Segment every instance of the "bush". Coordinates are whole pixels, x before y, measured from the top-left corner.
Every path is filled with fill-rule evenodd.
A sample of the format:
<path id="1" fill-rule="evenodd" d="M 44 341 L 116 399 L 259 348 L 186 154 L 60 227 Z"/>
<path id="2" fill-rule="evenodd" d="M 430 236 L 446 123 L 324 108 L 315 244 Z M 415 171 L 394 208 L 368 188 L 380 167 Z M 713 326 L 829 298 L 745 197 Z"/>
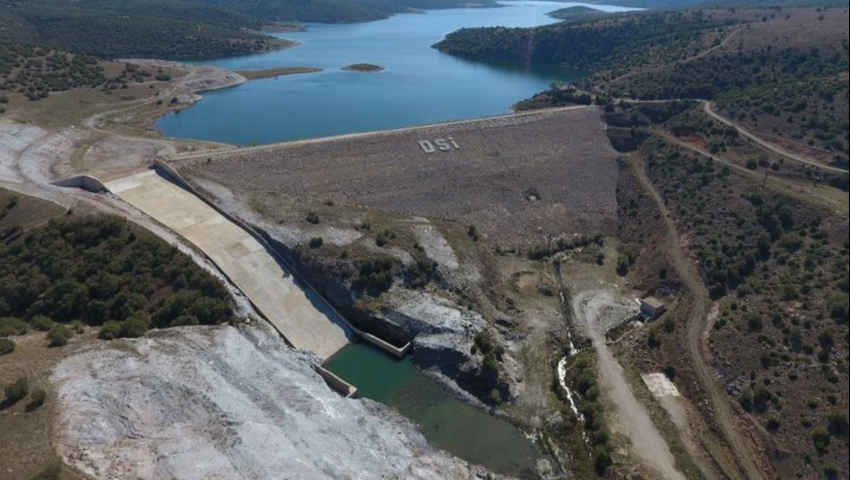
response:
<path id="1" fill-rule="evenodd" d="M 384 235 L 383 234 L 379 234 L 376 239 L 376 244 L 378 247 L 382 247 L 386 246 L 389 242 L 388 238 Z"/>
<path id="2" fill-rule="evenodd" d="M 111 340 L 115 339 L 120 338 L 120 334 L 122 326 L 121 322 L 113 320 L 104 323 L 101 327 L 99 334 L 99 338 L 106 340 Z"/>
<path id="3" fill-rule="evenodd" d="M 178 317 L 171 322 L 169 326 L 171 327 L 186 326 L 190 326 L 199 325 L 199 321 L 197 317 L 190 315 L 183 315 Z"/>
<path id="4" fill-rule="evenodd" d="M 825 427 L 821 426 L 817 426 L 812 432 L 811 437 L 813 441 L 815 447 L 818 452 L 822 454 L 828 450 L 831 440 L 831 436 L 829 432 Z"/>
<path id="5" fill-rule="evenodd" d="M 52 347 L 60 347 L 66 345 L 69 339 L 73 336 L 73 332 L 65 325 L 56 324 L 51 328 L 47 335 L 48 340 L 50 341 L 49 346 Z"/>
<path id="6" fill-rule="evenodd" d="M 14 352 L 16 346 L 15 342 L 10 339 L 4 338 L 0 338 L 0 356 L 8 354 Z"/>
<path id="7" fill-rule="evenodd" d="M 0 318 L 0 336 L 25 335 L 29 330 L 30 326 L 25 322 L 17 318 L 11 317 Z"/>
<path id="8" fill-rule="evenodd" d="M 647 340 L 647 345 L 649 348 L 656 349 L 660 347 L 662 342 L 661 343 L 661 338 L 659 333 L 656 329 L 652 329 L 649 333 Z"/>
<path id="9" fill-rule="evenodd" d="M 29 392 L 29 380 L 25 377 L 21 377 L 13 383 L 5 387 L 4 391 L 7 401 L 12 403 L 16 403 L 26 397 Z"/>
<path id="10" fill-rule="evenodd" d="M 772 433 L 775 433 L 779 431 L 781 425 L 779 420 L 776 418 L 770 418 L 766 423 L 766 429 Z"/>
<path id="11" fill-rule="evenodd" d="M 315 237 L 310 240 L 310 241 L 309 245 L 311 249 L 317 249 L 321 248 L 324 244 L 324 241 L 322 237 Z"/>
<path id="12" fill-rule="evenodd" d="M 613 460 L 610 454 L 606 449 L 602 448 L 597 448 L 594 457 L 594 465 L 596 472 L 599 476 L 604 476 L 606 472 L 613 464 Z"/>
<path id="13" fill-rule="evenodd" d="M 306 217 L 306 221 L 311 224 L 313 225 L 317 225 L 322 222 L 321 221 L 319 217 L 316 213 L 312 212 L 310 212 Z"/>
<path id="14" fill-rule="evenodd" d="M 146 321 L 138 317 L 134 317 L 124 321 L 121 326 L 120 333 L 120 337 L 125 338 L 138 338 L 144 335 L 148 329 L 148 325 Z"/>
<path id="15" fill-rule="evenodd" d="M 850 428 L 848 424 L 848 417 L 846 412 L 832 412 L 828 417 L 828 430 L 831 435 L 840 438 L 847 438 Z"/>
<path id="16" fill-rule="evenodd" d="M 45 403 L 47 396 L 47 391 L 43 387 L 39 387 L 32 393 L 30 401 L 26 408 L 29 410 L 33 410 L 41 407 Z"/>
<path id="17" fill-rule="evenodd" d="M 628 253 L 624 253 L 619 255 L 616 269 L 617 274 L 624 277 L 628 274 L 630 267 L 634 264 L 635 260 L 634 256 Z"/>
<path id="18" fill-rule="evenodd" d="M 30 319 L 30 324 L 32 328 L 38 331 L 47 332 L 53 327 L 55 322 L 51 319 L 43 315 L 36 315 Z"/>

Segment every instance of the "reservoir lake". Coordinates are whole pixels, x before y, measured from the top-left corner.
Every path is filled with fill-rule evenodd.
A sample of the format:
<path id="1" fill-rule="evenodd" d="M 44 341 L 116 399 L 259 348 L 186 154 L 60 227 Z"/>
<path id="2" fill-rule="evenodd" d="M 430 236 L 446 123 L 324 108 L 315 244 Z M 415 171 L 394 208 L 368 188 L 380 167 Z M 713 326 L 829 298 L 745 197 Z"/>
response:
<path id="1" fill-rule="evenodd" d="M 583 76 L 582 72 L 555 66 L 494 65 L 455 58 L 430 47 L 459 28 L 490 26 L 529 27 L 557 22 L 547 14 L 558 9 L 584 4 L 521 0 L 504 2 L 501 8 L 472 8 L 439 10 L 397 15 L 385 20 L 349 25 L 307 24 L 306 31 L 281 33 L 276 36 L 301 42 L 299 47 L 269 53 L 200 62 L 232 70 L 257 70 L 288 66 L 319 67 L 323 72 L 254 80 L 238 87 L 204 93 L 204 99 L 189 109 L 163 117 L 155 124 L 166 136 L 223 142 L 238 145 L 260 144 L 452 121 L 510 113 L 510 105 L 545 89 L 554 80 L 568 81 Z M 387 69 L 377 73 L 343 72 L 342 67 L 357 63 L 372 63 Z M 604 11 L 624 11 L 630 9 L 597 5 L 586 5 Z"/>

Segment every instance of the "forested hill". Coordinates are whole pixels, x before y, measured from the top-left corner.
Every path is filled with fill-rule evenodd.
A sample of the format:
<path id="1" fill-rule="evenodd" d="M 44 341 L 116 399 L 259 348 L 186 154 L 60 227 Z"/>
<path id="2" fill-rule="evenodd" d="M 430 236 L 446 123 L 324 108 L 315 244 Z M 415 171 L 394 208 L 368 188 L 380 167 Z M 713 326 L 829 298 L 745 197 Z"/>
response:
<path id="1" fill-rule="evenodd" d="M 699 13 L 665 12 L 661 13 L 623 15 L 600 20 L 592 19 L 533 28 L 509 28 L 499 27 L 462 29 L 449 35 L 434 47 L 445 53 L 472 59 L 529 63 L 564 64 L 574 68 L 594 70 L 613 65 L 624 66 L 652 61 L 659 56 L 674 58 L 682 50 L 700 43 L 707 30 L 733 25 L 735 20 L 721 20 Z"/>
<path id="2" fill-rule="evenodd" d="M 74 2 L 59 0 L 6 1 L 0 11 L 0 40 L 24 42 L 107 58 L 124 57 L 190 58 L 206 58 L 249 53 L 271 49 L 279 42 L 275 38 L 250 32 L 261 27 L 263 22 L 251 16 L 214 6 L 166 0 L 81 0 Z"/>
<path id="3" fill-rule="evenodd" d="M 195 0 L 208 4 L 221 6 L 267 20 L 333 23 L 347 23 L 368 21 L 386 18 L 394 14 L 419 9 L 433 9 L 462 7 L 471 2 L 464 0 Z M 480 6 L 496 6 L 495 0 L 481 0 L 473 3 Z"/>
<path id="4" fill-rule="evenodd" d="M 151 57 L 167 59 L 200 59 L 249 54 L 274 49 L 288 43 L 259 33 L 263 25 L 277 21 L 291 21 L 337 23 L 360 22 L 386 18 L 392 14 L 419 9 L 459 7 L 466 4 L 466 0 L 160 0 L 0 0 L 0 41 L 25 43 L 105 58 L 132 57 Z M 495 6 L 494 0 L 482 0 L 475 3 L 482 6 Z"/>

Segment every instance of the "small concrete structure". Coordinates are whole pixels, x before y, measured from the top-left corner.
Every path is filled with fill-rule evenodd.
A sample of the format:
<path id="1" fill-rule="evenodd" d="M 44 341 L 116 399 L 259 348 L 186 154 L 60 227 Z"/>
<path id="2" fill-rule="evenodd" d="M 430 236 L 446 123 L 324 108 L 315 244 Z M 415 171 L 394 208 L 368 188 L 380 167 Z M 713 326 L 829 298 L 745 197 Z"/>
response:
<path id="1" fill-rule="evenodd" d="M 679 398 L 681 395 L 676 386 L 667 376 L 662 373 L 652 373 L 650 374 L 642 374 L 641 377 L 653 396 L 658 400 L 661 400 L 665 398 Z"/>
<path id="2" fill-rule="evenodd" d="M 645 298 L 640 301 L 640 309 L 643 316 L 650 320 L 654 320 L 663 314 L 666 310 L 666 305 L 660 300 L 651 296 Z"/>

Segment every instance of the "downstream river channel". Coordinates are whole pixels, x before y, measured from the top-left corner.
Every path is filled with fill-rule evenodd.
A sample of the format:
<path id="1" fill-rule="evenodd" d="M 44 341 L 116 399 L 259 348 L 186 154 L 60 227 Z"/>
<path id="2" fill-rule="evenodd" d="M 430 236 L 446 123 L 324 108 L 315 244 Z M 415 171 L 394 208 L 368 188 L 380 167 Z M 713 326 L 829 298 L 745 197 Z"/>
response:
<path id="1" fill-rule="evenodd" d="M 557 21 L 546 15 L 554 10 L 581 4 L 516 0 L 503 2 L 503 8 L 478 8 L 434 10 L 423 13 L 397 15 L 386 20 L 350 25 L 309 24 L 306 31 L 284 33 L 277 36 L 302 42 L 302 46 L 282 51 L 202 62 L 233 70 L 256 70 L 287 66 L 319 67 L 324 70 L 318 73 L 254 80 L 235 88 L 205 93 L 203 101 L 189 109 L 161 118 L 156 125 L 169 137 L 200 139 L 241 145 L 260 144 L 458 120 L 509 113 L 512 104 L 546 88 L 551 81 L 576 79 L 582 73 L 560 67 L 531 67 L 520 65 L 494 65 L 462 60 L 430 48 L 449 33 L 464 27 L 495 26 L 524 27 L 548 24 Z M 371 63 L 387 68 L 382 73 L 364 73 L 341 71 L 342 67 L 357 63 Z M 622 11 L 626 8 L 588 5 L 599 10 Z"/>
<path id="2" fill-rule="evenodd" d="M 537 459 L 541 458 L 538 449 L 522 432 L 506 421 L 491 416 L 485 411 L 463 403 L 413 366 L 409 358 L 398 360 L 364 343 L 356 343 L 346 347 L 325 364 L 326 368 L 358 388 L 358 395 L 386 404 L 417 423 L 430 443 L 474 464 L 486 467 L 492 471 L 517 478 L 532 478 Z"/>

